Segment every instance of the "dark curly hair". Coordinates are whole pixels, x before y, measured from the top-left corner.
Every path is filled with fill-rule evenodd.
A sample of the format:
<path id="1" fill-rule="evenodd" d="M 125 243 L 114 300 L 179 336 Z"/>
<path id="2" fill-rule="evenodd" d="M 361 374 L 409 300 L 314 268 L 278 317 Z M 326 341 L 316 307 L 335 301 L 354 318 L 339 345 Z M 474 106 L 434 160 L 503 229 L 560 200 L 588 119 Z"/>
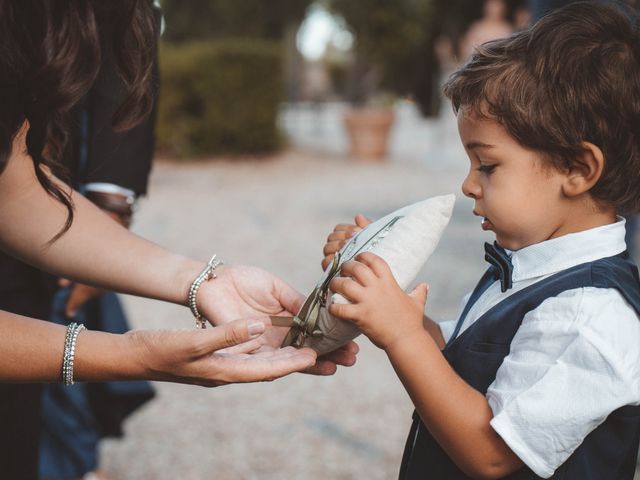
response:
<path id="1" fill-rule="evenodd" d="M 59 161 L 68 138 L 68 114 L 89 89 L 96 77 L 99 70 L 102 50 L 110 48 L 122 81 L 121 103 L 114 116 L 113 123 L 115 129 L 124 130 L 136 125 L 150 112 L 153 103 L 152 70 L 155 47 L 155 37 L 158 33 L 151 0 L 0 0 L 0 175 L 11 156 L 14 138 L 26 121 L 29 127 L 26 139 L 27 152 L 33 160 L 38 181 L 49 194 L 64 204 L 68 212 L 67 220 L 63 228 L 51 241 L 55 241 L 69 229 L 73 220 L 73 205 L 68 193 L 51 181 L 45 167 L 58 174 L 65 173 Z"/>
<path id="2" fill-rule="evenodd" d="M 604 153 L 605 167 L 600 179 L 590 192 L 593 198 L 623 214 L 640 213 L 640 32 L 636 13 L 621 4 L 617 6 L 600 2 L 578 2 L 559 9 L 544 17 L 529 29 L 506 38 L 486 43 L 479 47 L 467 64 L 451 76 L 443 90 L 452 101 L 455 112 L 462 108 L 478 115 L 494 118 L 521 144 L 542 153 L 553 167 L 565 170 L 571 167 L 582 151 L 581 143 L 587 141 L 597 145 Z"/>

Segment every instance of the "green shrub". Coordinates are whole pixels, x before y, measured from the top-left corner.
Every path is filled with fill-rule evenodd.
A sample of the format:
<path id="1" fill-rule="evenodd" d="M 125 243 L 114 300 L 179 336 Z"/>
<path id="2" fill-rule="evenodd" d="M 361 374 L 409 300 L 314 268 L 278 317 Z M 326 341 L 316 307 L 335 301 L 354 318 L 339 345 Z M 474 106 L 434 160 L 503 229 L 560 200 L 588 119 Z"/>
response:
<path id="1" fill-rule="evenodd" d="M 235 41 L 211 41 L 161 45 L 160 54 L 161 89 L 158 115 L 157 140 L 160 151 L 180 157 L 220 154 L 255 154 L 272 152 L 280 146 L 281 138 L 277 126 L 277 111 L 283 96 L 281 44 L 262 41 L 239 40 Z"/>

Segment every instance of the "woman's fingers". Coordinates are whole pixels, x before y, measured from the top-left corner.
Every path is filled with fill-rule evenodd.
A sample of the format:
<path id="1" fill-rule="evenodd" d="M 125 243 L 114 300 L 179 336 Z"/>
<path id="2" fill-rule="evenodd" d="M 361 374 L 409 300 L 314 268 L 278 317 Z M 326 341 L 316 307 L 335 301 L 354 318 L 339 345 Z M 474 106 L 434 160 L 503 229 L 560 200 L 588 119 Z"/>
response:
<path id="1" fill-rule="evenodd" d="M 359 350 L 358 346 L 355 342 L 351 341 L 343 346 L 335 350 L 324 355 L 318 359 L 318 362 L 322 361 L 329 361 L 338 365 L 348 366 L 352 366 L 356 361 L 356 356 Z"/>
<path id="2" fill-rule="evenodd" d="M 294 314 L 298 312 L 304 303 L 306 297 L 288 284 L 277 277 L 274 277 L 273 286 L 274 298 L 278 301 L 285 311 L 291 314 Z"/>
<path id="3" fill-rule="evenodd" d="M 257 337 L 263 333 L 270 322 L 267 318 L 259 318 L 257 317 L 238 320 L 205 330 L 206 337 L 205 341 L 208 352 L 214 352 L 221 349 L 226 349 L 244 343 Z"/>
<path id="4" fill-rule="evenodd" d="M 352 341 L 332 352 L 323 355 L 317 359 L 316 364 L 304 372 L 309 374 L 323 376 L 333 375 L 337 370 L 337 366 L 340 365 L 349 367 L 356 363 L 356 356 L 359 350 L 359 348 L 355 342 Z"/>
<path id="5" fill-rule="evenodd" d="M 263 347 L 263 342 L 259 339 L 252 339 L 234 346 L 218 350 L 214 353 L 219 354 L 227 354 L 229 355 L 245 353 L 251 353 L 255 352 Z"/>
<path id="6" fill-rule="evenodd" d="M 314 365 L 304 371 L 304 373 L 320 376 L 330 376 L 336 373 L 337 369 L 337 365 L 331 361 L 322 359 L 318 359 Z"/>
<path id="7" fill-rule="evenodd" d="M 225 383 L 240 383 L 262 381 L 270 381 L 283 376 L 310 368 L 316 362 L 316 354 L 313 350 L 308 348 L 296 349 L 291 346 L 278 350 L 250 355 L 233 355 L 222 357 L 211 357 L 220 364 L 218 368 L 226 378 Z"/>

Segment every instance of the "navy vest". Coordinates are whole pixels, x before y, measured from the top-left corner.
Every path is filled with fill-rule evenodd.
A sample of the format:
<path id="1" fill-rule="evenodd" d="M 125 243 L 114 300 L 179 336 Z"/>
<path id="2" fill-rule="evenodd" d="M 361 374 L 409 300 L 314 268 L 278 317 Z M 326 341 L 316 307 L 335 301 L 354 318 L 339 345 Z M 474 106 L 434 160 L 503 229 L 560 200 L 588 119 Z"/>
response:
<path id="1" fill-rule="evenodd" d="M 460 335 L 456 335 L 471 306 L 495 280 L 491 268 L 486 272 L 476 287 L 462 313 L 454 334 L 442 353 L 455 371 L 470 385 L 482 393 L 486 393 L 504 359 L 509 353 L 511 342 L 526 313 L 533 310 L 545 300 L 568 290 L 588 286 L 617 289 L 640 316 L 640 282 L 637 268 L 625 253 L 583 264 L 564 270 L 515 293 L 490 309 Z M 610 414 L 606 420 L 586 437 L 583 442 L 551 478 L 569 480 L 633 480 L 640 437 L 640 406 L 624 406 Z M 405 449 L 400 472 L 400 480 L 453 480 L 470 478 L 456 466 L 430 434 L 415 412 L 414 418 Z M 532 471 L 526 467 L 504 478 L 511 480 L 539 479 Z"/>

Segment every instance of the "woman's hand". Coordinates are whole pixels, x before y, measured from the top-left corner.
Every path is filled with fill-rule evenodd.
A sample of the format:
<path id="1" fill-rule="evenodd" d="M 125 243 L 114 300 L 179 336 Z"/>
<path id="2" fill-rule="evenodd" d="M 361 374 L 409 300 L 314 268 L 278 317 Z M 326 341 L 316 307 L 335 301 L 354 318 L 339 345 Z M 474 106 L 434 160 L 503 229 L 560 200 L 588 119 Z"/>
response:
<path id="1" fill-rule="evenodd" d="M 305 370 L 304 373 L 326 376 L 335 374 L 338 366 L 344 366 L 348 367 L 353 366 L 356 362 L 356 358 L 359 351 L 358 345 L 355 342 L 351 341 L 346 344 L 331 352 L 325 354 L 317 358 L 315 365 Z M 262 344 L 260 351 L 271 351 L 280 347 L 289 329 L 285 327 L 272 327 L 267 327 L 267 331 L 258 339 Z"/>
<path id="2" fill-rule="evenodd" d="M 267 323 L 259 319 L 254 318 L 234 321 L 217 327 L 203 330 L 142 330 L 132 331 L 126 334 L 137 353 L 137 362 L 143 370 L 142 378 L 157 380 L 201 385 L 211 387 L 235 383 L 270 381 L 297 371 L 305 370 L 314 365 L 316 358 L 315 352 L 310 348 L 297 349 L 290 347 L 265 352 L 253 353 L 263 345 L 259 337 L 265 330 Z"/>
<path id="3" fill-rule="evenodd" d="M 65 305 L 65 314 L 69 319 L 74 318 L 79 309 L 92 300 L 96 299 L 104 293 L 104 290 L 99 288 L 79 283 L 73 283 L 66 279 L 59 279 L 58 286 L 62 288 L 70 287 L 69 296 Z"/>
<path id="4" fill-rule="evenodd" d="M 321 263 L 323 270 L 326 270 L 332 261 L 335 255 L 347 242 L 353 235 L 371 223 L 369 219 L 358 213 L 355 218 L 355 224 L 340 224 L 335 227 L 333 232 L 327 237 L 327 241 L 323 249 L 324 258 Z"/>
<path id="5" fill-rule="evenodd" d="M 247 266 L 232 266 L 216 269 L 217 278 L 202 284 L 198 293 L 198 307 L 205 317 L 215 325 L 225 324 L 237 318 L 279 316 L 292 316 L 298 312 L 306 298 L 279 278 L 259 268 Z M 335 373 L 338 365 L 349 366 L 355 364 L 358 347 L 353 341 L 344 346 L 319 358 L 315 365 L 305 371 L 307 373 L 321 375 L 331 375 Z M 259 340 L 261 347 L 260 352 L 271 351 L 279 348 L 289 330 L 289 328 L 269 326 Z"/>
<path id="6" fill-rule="evenodd" d="M 217 277 L 202 284 L 197 295 L 198 309 L 212 324 L 217 325 L 223 324 L 239 318 L 267 316 L 286 316 L 296 314 L 306 298 L 279 278 L 264 270 L 249 266 L 223 266 L 215 270 Z"/>
<path id="7" fill-rule="evenodd" d="M 341 268 L 341 276 L 333 279 L 330 284 L 331 291 L 339 293 L 349 300 L 352 304 L 340 304 L 334 303 L 329 306 L 329 312 L 333 315 L 354 322 L 370 340 L 380 348 L 387 350 L 405 338 L 409 338 L 417 333 L 424 333 L 423 318 L 427 292 L 427 284 L 421 284 L 410 294 L 406 294 L 397 284 L 389 267 L 382 258 L 368 252 L 357 255 L 356 260 L 347 262 Z"/>

